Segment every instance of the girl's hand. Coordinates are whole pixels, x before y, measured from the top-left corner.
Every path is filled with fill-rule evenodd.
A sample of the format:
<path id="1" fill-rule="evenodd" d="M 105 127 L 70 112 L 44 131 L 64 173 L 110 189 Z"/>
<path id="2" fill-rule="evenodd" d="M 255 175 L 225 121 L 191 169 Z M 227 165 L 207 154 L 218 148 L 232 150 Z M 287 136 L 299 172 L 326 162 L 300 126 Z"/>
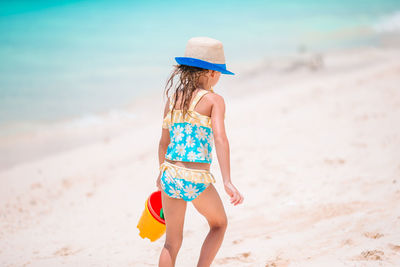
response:
<path id="1" fill-rule="evenodd" d="M 161 178 L 160 180 L 161 176 L 161 171 L 160 174 L 158 176 L 156 183 L 157 188 L 161 191 Z"/>
<path id="2" fill-rule="evenodd" d="M 230 197 L 230 200 L 231 204 L 235 205 L 235 206 L 242 203 L 244 199 L 240 192 L 237 189 L 231 182 L 226 182 L 228 183 L 224 183 L 224 188 L 227 193 Z"/>

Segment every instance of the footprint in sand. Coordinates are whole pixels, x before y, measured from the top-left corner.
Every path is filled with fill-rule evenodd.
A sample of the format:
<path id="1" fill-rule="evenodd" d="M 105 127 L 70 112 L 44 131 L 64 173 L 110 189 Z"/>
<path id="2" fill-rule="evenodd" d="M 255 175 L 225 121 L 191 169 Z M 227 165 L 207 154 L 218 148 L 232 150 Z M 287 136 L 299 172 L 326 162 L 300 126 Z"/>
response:
<path id="1" fill-rule="evenodd" d="M 384 236 L 383 234 L 376 232 L 365 232 L 364 235 L 365 236 L 372 239 L 377 239 Z"/>
<path id="2" fill-rule="evenodd" d="M 388 243 L 390 244 L 388 244 L 389 248 L 390 248 L 395 251 L 398 252 L 400 252 L 400 245 L 396 245 Z"/>
<path id="3" fill-rule="evenodd" d="M 64 246 L 66 247 L 63 247 L 54 252 L 53 255 L 58 256 L 68 256 L 73 255 L 77 253 L 83 249 L 76 249 L 74 250 L 68 246 Z"/>
<path id="4" fill-rule="evenodd" d="M 384 253 L 383 251 L 375 250 L 367 250 L 369 251 L 365 251 L 361 252 L 361 254 L 358 258 L 358 259 L 363 260 L 382 260 Z"/>
<path id="5" fill-rule="evenodd" d="M 220 259 L 216 259 L 215 262 L 218 264 L 226 264 L 230 262 L 251 262 L 253 261 L 249 258 L 251 254 L 250 252 L 246 252 L 238 254 L 236 256 L 232 257 L 225 257 Z"/>
<path id="6" fill-rule="evenodd" d="M 351 239 L 346 239 L 342 241 L 342 245 L 353 245 L 354 243 L 355 242 Z"/>
<path id="7" fill-rule="evenodd" d="M 236 245 L 237 244 L 241 243 L 243 240 L 241 239 L 237 239 L 231 242 Z"/>
<path id="8" fill-rule="evenodd" d="M 65 246 L 57 250 L 51 255 L 47 255 L 41 256 L 37 254 L 40 254 L 40 251 L 34 251 L 33 254 L 35 254 L 34 258 L 37 259 L 50 259 L 56 257 L 64 257 L 76 254 L 84 249 L 80 248 L 82 249 L 75 249 L 75 250 L 68 246 Z"/>
<path id="9" fill-rule="evenodd" d="M 265 266 L 266 267 L 288 267 L 290 263 L 290 261 L 288 260 L 283 259 L 278 256 L 273 260 L 269 261 L 268 261 Z"/>

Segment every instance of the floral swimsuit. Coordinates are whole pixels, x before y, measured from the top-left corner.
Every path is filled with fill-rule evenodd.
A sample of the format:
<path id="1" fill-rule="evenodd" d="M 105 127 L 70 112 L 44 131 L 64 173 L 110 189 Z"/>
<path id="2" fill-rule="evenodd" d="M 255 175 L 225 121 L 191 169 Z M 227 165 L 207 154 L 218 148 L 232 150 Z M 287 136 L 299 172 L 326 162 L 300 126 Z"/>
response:
<path id="1" fill-rule="evenodd" d="M 163 122 L 163 128 L 169 129 L 170 135 L 170 143 L 164 158 L 175 161 L 212 163 L 213 132 L 211 126 L 211 118 L 194 111 L 196 105 L 202 97 L 210 91 L 202 89 L 195 96 L 188 110 L 185 118 L 183 117 L 182 110 L 174 110 L 173 114 L 170 113 L 174 105 L 172 96 L 170 102 L 169 111 Z M 165 161 L 160 165 L 161 179 L 161 186 L 164 192 L 171 197 L 190 201 L 194 199 L 207 188 L 210 183 L 215 183 L 215 179 L 212 173 L 207 170 L 194 169 L 184 168 Z"/>

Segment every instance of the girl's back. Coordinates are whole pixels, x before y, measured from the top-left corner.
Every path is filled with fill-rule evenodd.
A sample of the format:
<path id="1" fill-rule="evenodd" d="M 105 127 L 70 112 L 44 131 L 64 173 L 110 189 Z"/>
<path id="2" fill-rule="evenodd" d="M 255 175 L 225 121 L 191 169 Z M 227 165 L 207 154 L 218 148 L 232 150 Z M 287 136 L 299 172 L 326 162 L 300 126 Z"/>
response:
<path id="1" fill-rule="evenodd" d="M 195 116 L 207 120 L 211 125 L 211 117 L 213 105 L 213 101 L 216 95 L 213 91 L 213 89 L 207 90 L 199 87 L 193 92 L 189 104 L 189 108 L 194 104 L 193 111 Z M 201 162 L 193 162 L 173 160 L 166 158 L 165 160 L 179 166 L 195 169 L 201 169 L 210 170 L 211 163 Z M 178 93 L 178 98 L 175 103 L 171 105 L 170 101 L 175 99 L 175 95 L 168 99 L 165 107 L 164 116 L 165 121 L 166 117 L 170 111 L 170 107 L 173 106 L 174 112 L 183 112 L 180 108 L 182 105 L 182 94 Z M 172 137 L 174 136 L 170 136 L 170 142 L 173 142 Z M 199 94 L 203 91 L 203 95 Z M 192 102 L 197 101 L 196 103 Z M 211 154 L 211 147 L 210 152 Z M 197 98 L 200 97 L 200 99 Z"/>

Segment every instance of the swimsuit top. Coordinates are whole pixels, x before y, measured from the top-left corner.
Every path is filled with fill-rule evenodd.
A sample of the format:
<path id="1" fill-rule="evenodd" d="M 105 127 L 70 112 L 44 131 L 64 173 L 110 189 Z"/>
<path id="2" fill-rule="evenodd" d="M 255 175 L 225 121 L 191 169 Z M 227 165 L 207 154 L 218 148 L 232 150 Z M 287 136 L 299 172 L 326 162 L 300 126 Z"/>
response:
<path id="1" fill-rule="evenodd" d="M 201 97 L 210 92 L 202 88 L 195 96 L 188 110 L 185 118 L 183 118 L 182 110 L 174 110 L 172 119 L 171 111 L 174 105 L 172 96 L 170 100 L 169 112 L 164 119 L 162 127 L 168 129 L 170 133 L 170 143 L 168 146 L 165 158 L 170 160 L 191 162 L 212 163 L 213 132 L 211 126 L 211 117 L 199 113 L 193 110 Z"/>

